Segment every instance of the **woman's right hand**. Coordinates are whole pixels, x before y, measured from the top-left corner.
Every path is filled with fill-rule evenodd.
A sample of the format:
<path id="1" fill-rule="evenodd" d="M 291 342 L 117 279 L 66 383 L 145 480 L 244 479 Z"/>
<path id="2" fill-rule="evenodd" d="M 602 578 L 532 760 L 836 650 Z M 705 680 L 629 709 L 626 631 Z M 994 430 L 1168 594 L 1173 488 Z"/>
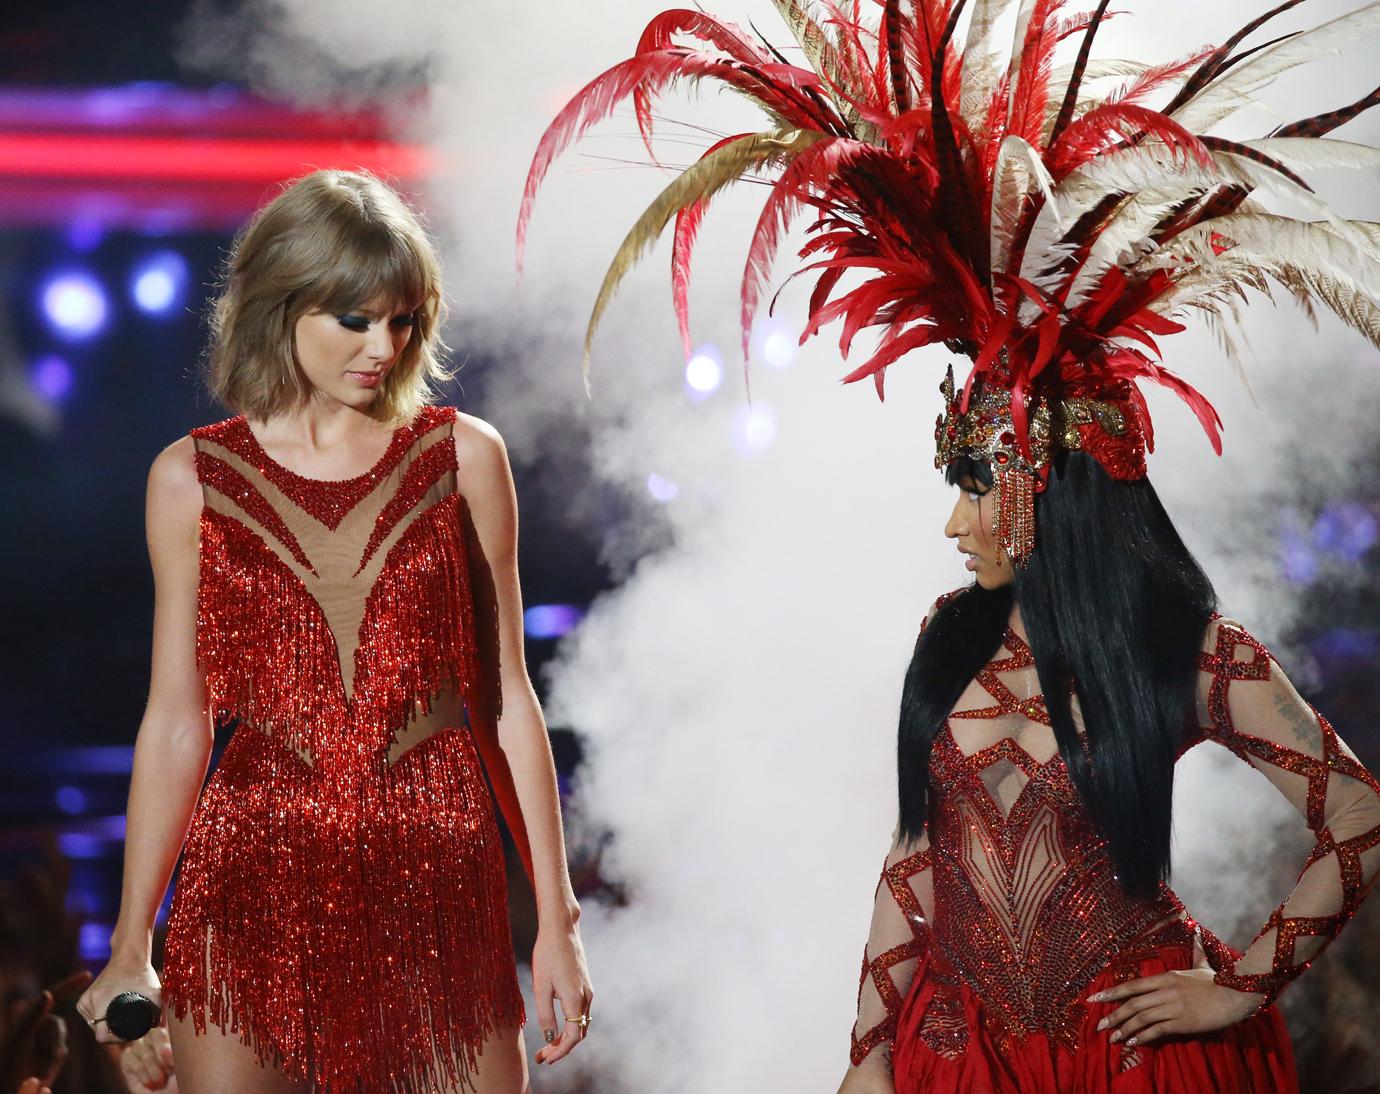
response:
<path id="1" fill-rule="evenodd" d="M 151 964 L 146 960 L 113 958 L 77 1002 L 77 1011 L 92 1028 L 97 1040 L 104 1043 L 122 1043 L 108 1028 L 104 1020 L 107 1006 L 115 996 L 123 992 L 134 992 L 149 998 L 161 1009 L 162 1003 L 161 984 Z"/>
<path id="2" fill-rule="evenodd" d="M 896 1094 L 892 1077 L 885 1067 L 873 1067 L 864 1066 L 849 1069 L 839 1089 L 838 1094 Z"/>
<path id="3" fill-rule="evenodd" d="M 158 1025 L 142 1038 L 128 1045 L 120 1055 L 120 1065 L 131 1094 L 144 1094 L 156 1091 L 165 1094 L 177 1094 L 177 1082 L 174 1072 L 173 1055 L 168 1031 L 166 1025 Z"/>

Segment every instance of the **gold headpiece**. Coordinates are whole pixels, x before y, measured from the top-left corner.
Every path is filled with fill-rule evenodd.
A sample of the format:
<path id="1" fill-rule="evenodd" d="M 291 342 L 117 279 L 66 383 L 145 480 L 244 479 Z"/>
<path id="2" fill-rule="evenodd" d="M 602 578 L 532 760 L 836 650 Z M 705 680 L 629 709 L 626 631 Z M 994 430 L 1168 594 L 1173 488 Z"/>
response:
<path id="1" fill-rule="evenodd" d="M 1035 546 L 1034 496 L 1045 488 L 1051 463 L 1057 450 L 1090 451 L 1113 477 L 1129 480 L 1145 476 L 1145 442 L 1138 403 L 1129 384 L 1116 393 L 1123 397 L 1113 400 L 1072 397 L 1054 402 L 1042 395 L 1024 395 L 1026 438 L 1022 444 L 1012 415 L 1012 390 L 998 384 L 986 384 L 978 377 L 966 391 L 958 392 L 951 365 L 940 387 L 946 410 L 936 419 L 936 468 L 942 469 L 963 455 L 990 465 L 994 480 L 993 532 L 1001 546 L 1018 566 L 1026 562 Z"/>

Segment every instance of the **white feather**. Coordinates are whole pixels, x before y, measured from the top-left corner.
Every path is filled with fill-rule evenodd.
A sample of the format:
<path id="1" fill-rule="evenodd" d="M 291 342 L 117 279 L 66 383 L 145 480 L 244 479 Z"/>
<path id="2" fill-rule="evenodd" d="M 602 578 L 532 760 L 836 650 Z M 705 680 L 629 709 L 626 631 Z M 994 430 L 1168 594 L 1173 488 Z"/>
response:
<path id="1" fill-rule="evenodd" d="M 1306 137 L 1284 137 L 1241 141 L 1240 143 L 1275 159 L 1298 173 L 1312 169 L 1365 169 L 1380 168 L 1380 149 L 1357 143 L 1328 138 Z"/>
<path id="2" fill-rule="evenodd" d="M 1120 207 L 1092 243 L 1087 258 L 1072 283 L 1067 300 L 1067 307 L 1075 307 L 1085 301 L 1111 266 L 1128 263 L 1136 257 L 1138 247 L 1145 244 L 1147 234 L 1185 197 L 1181 189 L 1170 190 L 1144 190 L 1134 195 Z"/>
<path id="3" fill-rule="evenodd" d="M 991 270 L 1006 271 L 1012 238 L 1026 208 L 1027 201 L 1037 190 L 1043 195 L 1046 205 L 1054 206 L 1053 180 L 1038 154 L 1029 143 L 1019 136 L 1007 135 L 999 146 L 993 176 L 991 215 Z M 1060 212 L 1055 207 L 1053 214 L 1058 220 Z"/>
<path id="4" fill-rule="evenodd" d="M 1224 75 L 1214 80 L 1174 112 L 1173 117 L 1191 132 L 1203 133 L 1241 107 L 1252 102 L 1254 93 L 1283 72 L 1340 50 L 1345 46 L 1374 32 L 1380 25 L 1380 0 L 1375 0 L 1357 10 L 1314 28 L 1298 33 L 1260 51 L 1227 71 Z"/>
<path id="5" fill-rule="evenodd" d="M 1021 0 L 1015 27 L 1008 71 L 1008 102 L 1007 113 L 1009 118 L 1011 108 L 1017 88 L 1017 78 L 1020 68 L 1026 35 L 1036 0 Z"/>
<path id="6" fill-rule="evenodd" d="M 1343 235 L 1348 237 L 1361 250 L 1370 251 L 1380 258 L 1380 253 L 1368 239 L 1350 226 L 1349 222 L 1337 215 L 1328 204 L 1306 189 L 1273 169 L 1231 152 L 1213 152 L 1213 160 L 1227 176 L 1256 192 L 1257 196 L 1277 196 L 1295 202 L 1309 214 L 1323 218 Z"/>

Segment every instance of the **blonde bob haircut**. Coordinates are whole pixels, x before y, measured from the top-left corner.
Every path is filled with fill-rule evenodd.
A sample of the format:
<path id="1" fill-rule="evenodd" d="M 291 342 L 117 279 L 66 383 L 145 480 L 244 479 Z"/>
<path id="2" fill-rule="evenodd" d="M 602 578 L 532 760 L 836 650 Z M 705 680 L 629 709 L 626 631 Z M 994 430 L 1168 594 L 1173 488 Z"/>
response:
<path id="1" fill-rule="evenodd" d="M 401 355 L 385 379 L 372 416 L 398 425 L 436 398 L 436 388 L 453 374 L 444 362 L 440 328 L 444 318 L 440 261 L 420 217 L 393 188 L 367 171 L 319 170 L 292 182 L 256 213 L 231 247 L 210 313 L 211 343 L 207 357 L 207 381 L 213 395 L 229 408 L 257 421 L 304 406 L 313 392 L 296 359 L 295 329 L 298 319 L 311 312 L 342 314 L 375 306 L 389 308 L 388 315 L 411 311 L 416 319 Z"/>

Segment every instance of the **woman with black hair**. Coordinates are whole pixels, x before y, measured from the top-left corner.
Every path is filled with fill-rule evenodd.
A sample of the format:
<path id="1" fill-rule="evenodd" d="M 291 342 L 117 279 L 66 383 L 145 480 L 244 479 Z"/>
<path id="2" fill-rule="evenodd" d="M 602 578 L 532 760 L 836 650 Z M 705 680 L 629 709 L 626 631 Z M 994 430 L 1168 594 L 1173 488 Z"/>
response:
<path id="1" fill-rule="evenodd" d="M 596 296 L 585 348 L 625 275 L 672 224 L 673 297 L 687 357 L 692 253 L 709 203 L 745 175 L 768 183 L 740 284 L 744 350 L 787 228 L 803 214 L 807 239 L 797 253 L 814 279 L 802 341 L 838 319 L 843 356 L 863 329 L 879 333 L 870 357 L 844 381 L 872 380 L 881 396 L 887 369 L 915 351 L 945 347 L 971 362 L 961 387 L 946 379 L 936 464 L 964 491 L 947 525 L 977 582 L 935 604 L 906 677 L 898 745 L 900 827 L 878 893 L 845 1094 L 1198 1094 L 1297 1089 L 1288 1038 L 1271 1002 L 1352 916 L 1380 866 L 1380 788 L 1245 628 L 1216 614 L 1212 586 L 1183 545 L 1145 477 L 1152 432 L 1140 383 L 1164 386 L 1187 403 L 1220 453 L 1219 418 L 1204 396 L 1162 364 L 1158 341 L 1190 314 L 1221 320 L 1273 279 L 1309 309 L 1327 309 L 1380 347 L 1380 223 L 1343 219 L 1302 177 L 1319 166 L 1374 167 L 1378 150 L 1324 137 L 1380 102 L 1380 93 L 1244 140 L 1212 131 L 1257 99 L 1275 75 L 1334 54 L 1378 28 L 1375 5 L 1257 43 L 1249 39 L 1302 0 L 1283 0 L 1216 46 L 1164 64 L 1092 56 L 1110 0 L 1074 16 L 1062 0 L 880 0 L 875 6 L 776 0 L 795 46 L 788 50 L 697 10 L 663 11 L 647 25 L 634 54 L 586 84 L 554 119 L 534 154 L 518 225 L 519 255 L 537 192 L 556 157 L 628 98 L 650 151 L 658 96 L 676 83 L 719 80 L 764 111 L 764 128 L 723 137 L 667 185 L 628 232 Z M 1210 738 L 1262 771 L 1301 811 L 1317 839 L 1296 888 L 1241 956 L 1200 930 L 1168 888 L 1173 763 L 1187 749 Z"/>
<path id="2" fill-rule="evenodd" d="M 1268 651 L 1239 624 L 1218 615 L 1212 584 L 1181 540 L 1143 471 L 1140 410 L 1113 386 L 1082 424 L 1068 428 L 1080 405 L 1066 401 L 1038 406 L 1033 432 L 1048 441 L 1047 484 L 1023 515 L 1021 453 L 1011 448 L 1010 395 L 982 387 L 965 414 L 948 380 L 949 415 L 941 423 L 940 461 L 961 494 L 943 531 L 967 557 L 976 583 L 941 598 L 928 615 L 904 682 L 898 742 L 900 825 L 879 886 L 860 988 L 851 1064 L 840 1094 L 944 1092 L 1272 1092 L 1298 1089 L 1288 1037 L 1272 1001 L 1352 916 L 1380 864 L 1380 786 L 1293 687 Z M 1263 772 L 1300 811 L 1317 839 L 1296 887 L 1241 956 L 1197 924 L 1168 888 L 1173 764 L 1187 749 L 1214 740 Z M 1038 549 L 1014 531 L 1039 532 Z"/>

